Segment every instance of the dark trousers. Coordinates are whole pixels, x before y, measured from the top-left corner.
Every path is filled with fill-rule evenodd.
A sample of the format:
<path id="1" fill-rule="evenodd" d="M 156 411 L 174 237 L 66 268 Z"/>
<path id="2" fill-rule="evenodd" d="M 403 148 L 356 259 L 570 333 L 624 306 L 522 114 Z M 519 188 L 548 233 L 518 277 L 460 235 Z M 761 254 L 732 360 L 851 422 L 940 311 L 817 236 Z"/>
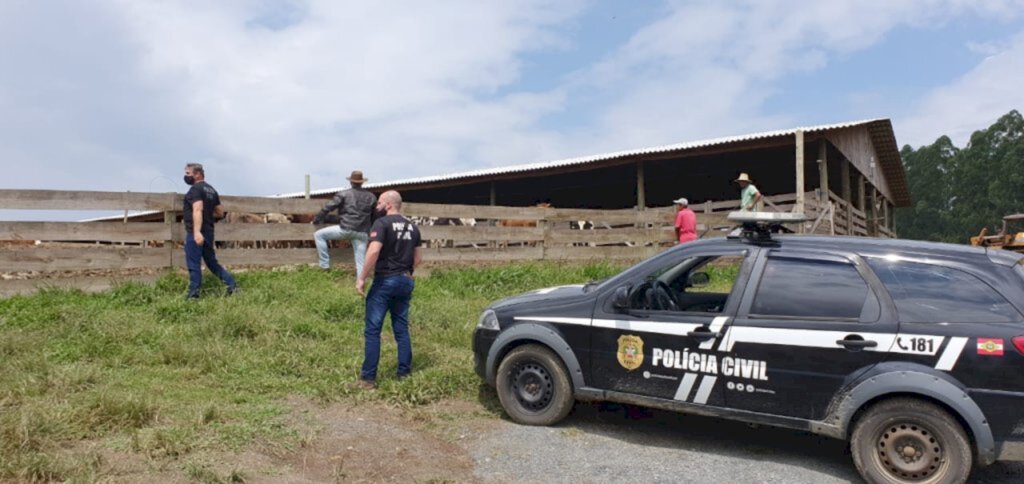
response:
<path id="1" fill-rule="evenodd" d="M 366 299 L 365 323 L 364 336 L 365 340 L 364 353 L 364 360 L 361 371 L 361 379 L 375 382 L 379 359 L 381 330 L 386 313 L 390 312 L 393 331 L 398 353 L 398 364 L 397 373 L 400 378 L 411 373 L 412 355 L 411 341 L 408 329 L 408 317 L 411 299 L 415 284 L 412 278 L 405 274 L 380 278 L 375 278 Z"/>
<path id="2" fill-rule="evenodd" d="M 206 265 L 210 271 L 224 282 L 232 292 L 236 287 L 236 282 L 231 274 L 218 263 L 215 252 L 213 234 L 204 235 L 204 244 L 200 247 L 196 242 L 192 233 L 187 233 L 184 246 L 187 266 L 189 274 L 189 282 L 188 297 L 198 298 L 202 281 L 202 271 L 201 262 L 205 261 Z"/>

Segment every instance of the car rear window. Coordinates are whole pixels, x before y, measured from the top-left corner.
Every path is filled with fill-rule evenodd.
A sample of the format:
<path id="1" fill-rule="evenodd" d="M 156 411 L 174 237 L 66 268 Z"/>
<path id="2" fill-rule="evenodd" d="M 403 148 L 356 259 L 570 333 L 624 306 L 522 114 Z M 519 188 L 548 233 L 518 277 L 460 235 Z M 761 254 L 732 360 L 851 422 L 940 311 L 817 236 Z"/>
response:
<path id="1" fill-rule="evenodd" d="M 975 276 L 960 270 L 942 266 L 904 261 L 870 258 L 867 263 L 876 273 L 894 300 L 901 321 L 925 323 L 934 322 L 1008 322 L 1019 321 L 1021 317 L 1017 310 L 1001 295 L 990 286 Z"/>
<path id="2" fill-rule="evenodd" d="M 859 319 L 864 311 L 869 290 L 867 285 L 852 264 L 824 261 L 781 258 L 769 258 L 750 312 L 756 315 L 804 318 Z"/>

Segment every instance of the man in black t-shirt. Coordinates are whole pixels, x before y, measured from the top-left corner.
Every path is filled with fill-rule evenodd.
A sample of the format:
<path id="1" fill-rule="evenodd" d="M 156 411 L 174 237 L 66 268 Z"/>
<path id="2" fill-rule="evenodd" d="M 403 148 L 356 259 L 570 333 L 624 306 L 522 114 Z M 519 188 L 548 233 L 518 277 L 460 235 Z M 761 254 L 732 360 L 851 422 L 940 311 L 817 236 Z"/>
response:
<path id="1" fill-rule="evenodd" d="M 409 220 L 400 214 L 402 199 L 397 191 L 387 191 L 378 198 L 377 209 L 385 211 L 387 215 L 376 220 L 370 229 L 369 244 L 362 272 L 357 277 L 356 288 L 360 295 L 364 295 L 365 280 L 373 270 L 373 283 L 366 297 L 364 340 L 364 360 L 357 386 L 364 389 L 376 388 L 376 375 L 380 350 L 380 334 L 385 314 L 390 311 L 393 331 L 398 350 L 398 362 L 397 375 L 400 380 L 411 373 L 412 355 L 411 342 L 408 330 L 408 314 L 414 285 L 413 272 L 422 260 L 421 242 L 419 229 Z"/>
<path id="2" fill-rule="evenodd" d="M 184 180 L 191 187 L 184 197 L 183 210 L 183 217 L 185 228 L 185 253 L 189 276 L 188 299 L 198 299 L 202 280 L 201 262 L 205 261 L 207 267 L 227 285 L 227 292 L 229 296 L 236 291 L 237 285 L 232 275 L 217 262 L 214 247 L 214 227 L 215 219 L 223 218 L 224 212 L 217 191 L 205 181 L 205 172 L 201 164 L 191 163 L 186 165 Z"/>

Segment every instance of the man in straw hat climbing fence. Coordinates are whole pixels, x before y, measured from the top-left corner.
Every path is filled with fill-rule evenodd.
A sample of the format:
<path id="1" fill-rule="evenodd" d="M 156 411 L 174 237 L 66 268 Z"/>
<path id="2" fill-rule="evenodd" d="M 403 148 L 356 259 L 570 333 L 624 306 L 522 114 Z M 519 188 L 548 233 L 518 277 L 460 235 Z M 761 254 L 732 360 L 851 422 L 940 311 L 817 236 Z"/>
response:
<path id="1" fill-rule="evenodd" d="M 366 253 L 368 234 L 377 200 L 375 195 L 361 187 L 367 180 L 359 170 L 353 171 L 347 179 L 351 183 L 351 188 L 340 191 L 317 214 L 312 223 L 323 224 L 330 212 L 337 210 L 340 217 L 339 223 L 316 231 L 314 237 L 318 253 L 319 264 L 322 269 L 330 269 L 330 258 L 327 245 L 329 240 L 350 240 L 354 251 L 355 273 L 357 277 L 361 272 Z"/>

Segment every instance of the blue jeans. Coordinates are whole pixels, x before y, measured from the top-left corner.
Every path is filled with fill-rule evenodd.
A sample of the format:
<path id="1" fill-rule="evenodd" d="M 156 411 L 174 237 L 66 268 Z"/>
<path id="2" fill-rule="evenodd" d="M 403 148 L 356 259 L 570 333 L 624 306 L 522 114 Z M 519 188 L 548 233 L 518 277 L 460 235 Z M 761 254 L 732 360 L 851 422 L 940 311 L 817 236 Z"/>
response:
<path id="1" fill-rule="evenodd" d="M 314 237 L 318 253 L 319 263 L 320 267 L 326 269 L 330 268 L 330 261 L 327 242 L 330 240 L 349 240 L 353 246 L 354 254 L 354 259 L 357 279 L 361 272 L 364 263 L 368 240 L 368 234 L 363 232 L 355 231 L 344 229 L 337 225 L 323 228 L 316 231 Z"/>
<path id="2" fill-rule="evenodd" d="M 397 344 L 398 360 L 397 376 L 401 377 L 411 373 L 412 355 L 411 341 L 408 329 L 408 317 L 411 299 L 415 284 L 412 278 L 406 274 L 374 279 L 366 299 L 364 339 L 365 337 L 364 360 L 361 371 L 361 380 L 375 381 L 379 359 L 381 330 L 386 312 L 390 312 L 394 336 Z"/>
<path id="3" fill-rule="evenodd" d="M 214 248 L 213 234 L 204 235 L 204 244 L 200 247 L 196 242 L 192 233 L 187 233 L 184 246 L 187 266 L 189 274 L 189 282 L 188 297 L 198 297 L 202 281 L 202 273 L 201 262 L 204 261 L 209 269 L 228 286 L 229 291 L 234 291 L 237 287 L 236 282 L 231 274 L 218 263 Z"/>

